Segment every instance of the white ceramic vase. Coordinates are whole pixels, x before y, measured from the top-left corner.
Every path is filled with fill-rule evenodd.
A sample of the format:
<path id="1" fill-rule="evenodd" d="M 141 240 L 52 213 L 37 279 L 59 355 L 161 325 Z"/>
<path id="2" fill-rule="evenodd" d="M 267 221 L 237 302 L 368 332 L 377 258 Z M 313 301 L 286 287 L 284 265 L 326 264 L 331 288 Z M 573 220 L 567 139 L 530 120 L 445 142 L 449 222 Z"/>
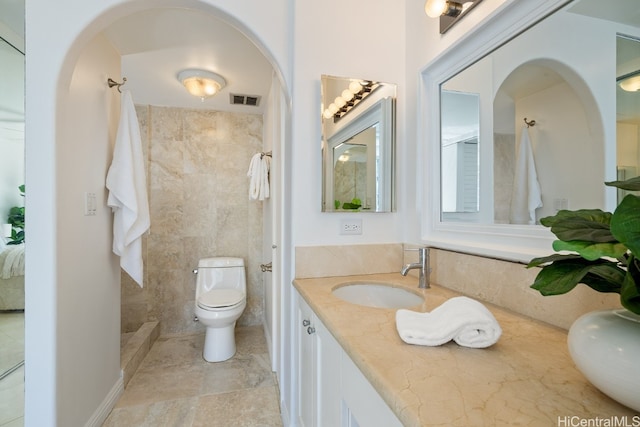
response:
<path id="1" fill-rule="evenodd" d="M 568 345 L 571 356 L 577 367 L 593 385 L 613 399 L 635 410 L 640 411 L 640 350 L 640 316 L 624 309 L 597 311 L 585 314 L 576 320 L 569 330 L 568 339 Z"/>

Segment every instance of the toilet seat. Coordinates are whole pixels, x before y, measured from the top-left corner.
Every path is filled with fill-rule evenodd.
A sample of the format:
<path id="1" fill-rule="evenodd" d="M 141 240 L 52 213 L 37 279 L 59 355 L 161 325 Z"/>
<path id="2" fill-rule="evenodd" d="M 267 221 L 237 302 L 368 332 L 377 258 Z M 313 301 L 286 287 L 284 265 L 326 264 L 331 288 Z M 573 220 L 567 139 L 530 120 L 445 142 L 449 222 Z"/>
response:
<path id="1" fill-rule="evenodd" d="M 212 289 L 199 297 L 197 302 L 200 307 L 206 310 L 212 310 L 228 308 L 235 306 L 243 302 L 245 295 L 244 293 L 236 289 Z"/>

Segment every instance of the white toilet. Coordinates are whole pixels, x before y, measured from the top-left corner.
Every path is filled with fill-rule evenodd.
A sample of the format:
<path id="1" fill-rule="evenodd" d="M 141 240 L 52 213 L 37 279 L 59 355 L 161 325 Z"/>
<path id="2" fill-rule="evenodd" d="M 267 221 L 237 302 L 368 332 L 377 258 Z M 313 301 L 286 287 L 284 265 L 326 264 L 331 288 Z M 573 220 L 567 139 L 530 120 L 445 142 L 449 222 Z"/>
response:
<path id="1" fill-rule="evenodd" d="M 236 322 L 243 312 L 246 306 L 246 278 L 243 258 L 222 257 L 202 258 L 198 264 L 196 284 L 195 314 L 201 324 L 206 325 L 206 331 L 203 355 L 204 359 L 209 362 L 217 362 L 226 360 L 232 357 L 236 351 L 234 332 Z"/>

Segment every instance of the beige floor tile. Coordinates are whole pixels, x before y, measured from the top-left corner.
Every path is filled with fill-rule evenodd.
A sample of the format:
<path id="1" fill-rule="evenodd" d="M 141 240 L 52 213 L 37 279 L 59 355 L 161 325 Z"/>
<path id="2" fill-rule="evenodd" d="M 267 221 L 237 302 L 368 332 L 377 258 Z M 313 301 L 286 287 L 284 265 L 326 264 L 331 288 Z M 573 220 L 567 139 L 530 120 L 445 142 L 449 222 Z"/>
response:
<path id="1" fill-rule="evenodd" d="M 203 381 L 203 366 L 186 366 L 161 367 L 138 370 L 133 376 L 123 394 L 115 407 L 131 406 L 192 397 L 199 395 Z"/>
<path id="2" fill-rule="evenodd" d="M 165 426 L 186 427 L 199 426 L 214 427 L 219 426 L 282 427 L 277 384 L 270 363 L 264 332 L 261 326 L 236 327 L 236 338 L 237 352 L 230 360 L 216 363 L 206 362 L 202 357 L 204 334 L 189 334 L 158 337 L 138 370 L 133 376 L 116 406 L 105 423 L 104 427 L 148 427 Z"/>
<path id="3" fill-rule="evenodd" d="M 192 425 L 195 414 L 198 397 L 193 398 L 172 400 L 133 406 L 118 408 L 113 410 L 103 425 L 103 427 L 187 427 Z"/>
<path id="4" fill-rule="evenodd" d="M 261 354 L 263 353 L 268 354 L 268 348 L 262 327 L 258 326 L 254 326 L 250 327 L 236 327 L 236 349 L 238 354 Z"/>
<path id="5" fill-rule="evenodd" d="M 262 388 L 237 391 L 221 394 L 204 396 L 199 399 L 195 418 L 192 427 L 276 427 L 282 425 L 277 396 L 277 391 L 275 386 L 266 389 Z"/>
<path id="6" fill-rule="evenodd" d="M 187 365 L 203 365 L 207 363 L 203 358 L 202 354 L 204 343 L 204 334 L 192 334 L 188 335 L 178 335 L 166 337 L 160 337 L 156 340 L 151 349 L 140 366 L 139 370 L 145 370 L 160 367 L 165 367 Z"/>
<path id="7" fill-rule="evenodd" d="M 268 363 L 261 355 L 247 355 L 237 354 L 231 359 L 223 362 L 210 364 L 205 368 L 205 375 L 202 385 L 201 394 L 215 394 L 247 389 L 265 387 L 271 387 L 275 385 L 274 378 Z"/>

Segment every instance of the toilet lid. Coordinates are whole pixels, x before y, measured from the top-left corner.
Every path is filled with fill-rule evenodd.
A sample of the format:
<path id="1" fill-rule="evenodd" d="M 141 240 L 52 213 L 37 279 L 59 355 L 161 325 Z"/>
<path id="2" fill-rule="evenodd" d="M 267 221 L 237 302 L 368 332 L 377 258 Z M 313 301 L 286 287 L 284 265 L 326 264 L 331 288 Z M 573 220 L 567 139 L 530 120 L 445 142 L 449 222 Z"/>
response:
<path id="1" fill-rule="evenodd" d="M 236 289 L 212 289 L 199 297 L 198 303 L 201 307 L 216 308 L 227 307 L 235 305 L 239 303 L 244 299 L 245 294 Z"/>

